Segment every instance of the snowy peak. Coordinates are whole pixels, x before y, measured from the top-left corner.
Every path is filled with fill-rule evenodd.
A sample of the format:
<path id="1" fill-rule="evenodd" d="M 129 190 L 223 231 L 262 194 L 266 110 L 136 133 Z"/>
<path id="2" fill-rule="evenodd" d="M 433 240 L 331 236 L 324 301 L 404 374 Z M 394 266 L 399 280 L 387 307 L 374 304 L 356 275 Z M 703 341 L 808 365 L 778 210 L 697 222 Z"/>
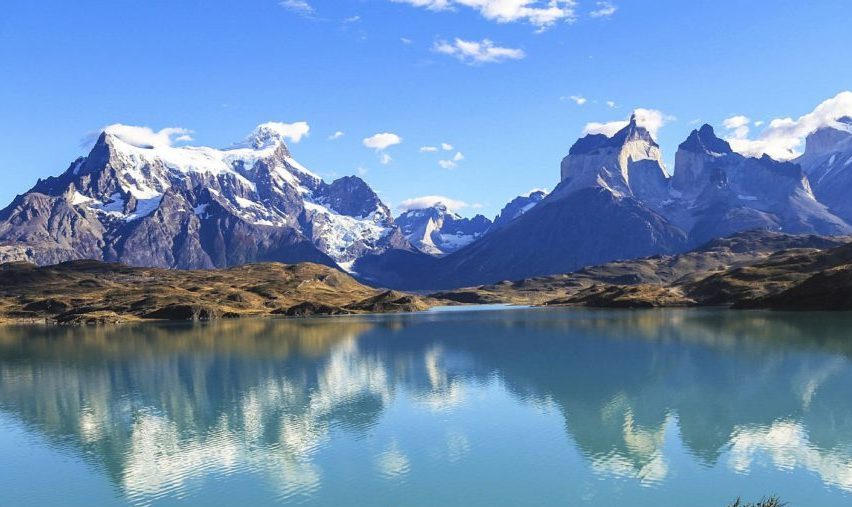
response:
<path id="1" fill-rule="evenodd" d="M 236 146 L 241 147 L 246 147 L 258 150 L 281 145 L 289 157 L 289 151 L 286 144 L 286 139 L 292 136 L 292 128 L 288 125 L 276 122 L 268 122 L 257 126 L 249 136 L 241 143 Z"/>
<path id="2" fill-rule="evenodd" d="M 472 218 L 464 218 L 448 209 L 446 205 L 439 202 L 427 208 L 413 209 L 404 212 L 396 219 L 396 223 L 410 243 L 422 252 L 432 255 L 442 255 L 451 253 L 471 243 L 488 232 L 492 224 L 489 219 L 481 215 L 477 215 Z"/>

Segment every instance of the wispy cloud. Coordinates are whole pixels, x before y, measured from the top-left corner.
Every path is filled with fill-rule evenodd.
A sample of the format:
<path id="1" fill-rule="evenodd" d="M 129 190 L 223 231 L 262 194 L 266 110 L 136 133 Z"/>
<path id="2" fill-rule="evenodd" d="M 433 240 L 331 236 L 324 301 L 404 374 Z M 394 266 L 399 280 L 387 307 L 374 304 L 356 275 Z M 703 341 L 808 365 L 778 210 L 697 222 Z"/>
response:
<path id="1" fill-rule="evenodd" d="M 560 97 L 561 100 L 566 101 L 571 101 L 578 105 L 583 105 L 587 102 L 586 98 L 580 95 L 572 95 L 570 96 L 566 96 Z"/>
<path id="2" fill-rule="evenodd" d="M 596 9 L 588 13 L 592 17 L 599 18 L 612 16 L 617 10 L 616 6 L 610 2 L 606 1 L 600 1 L 596 2 Z"/>
<path id="3" fill-rule="evenodd" d="M 576 19 L 576 0 L 390 0 L 396 3 L 402 3 L 435 11 L 452 11 L 459 7 L 471 8 L 485 18 L 499 23 L 526 22 L 542 30 L 547 28 L 561 21 L 572 21 Z"/>
<path id="4" fill-rule="evenodd" d="M 168 147 L 172 146 L 177 142 L 185 142 L 194 140 L 191 135 L 194 131 L 180 127 L 170 127 L 155 131 L 148 127 L 140 126 L 133 126 L 121 124 L 112 124 L 101 130 L 133 146 L 145 148 L 152 147 Z M 82 144 L 91 145 L 101 133 L 100 132 L 87 135 Z"/>
<path id="5" fill-rule="evenodd" d="M 451 211 L 457 211 L 466 208 L 482 208 L 481 204 L 470 204 L 464 201 L 441 195 L 427 195 L 404 200 L 397 206 L 399 210 L 404 211 L 429 208 L 439 203 L 445 205 Z"/>
<path id="6" fill-rule="evenodd" d="M 288 10 L 300 15 L 307 16 L 313 15 L 315 12 L 314 8 L 305 0 L 280 0 L 278 4 Z"/>
<path id="7" fill-rule="evenodd" d="M 464 63 L 471 65 L 490 63 L 498 63 L 513 60 L 518 60 L 522 59 L 526 56 L 525 52 L 521 49 L 499 46 L 489 39 L 484 39 L 480 41 L 467 41 L 456 37 L 452 42 L 442 40 L 435 43 L 433 47 L 434 51 L 454 57 Z"/>
<path id="8" fill-rule="evenodd" d="M 342 131 L 336 131 L 327 138 L 330 140 L 337 140 L 343 137 L 344 137 L 345 133 Z"/>
<path id="9" fill-rule="evenodd" d="M 454 156 L 450 159 L 443 159 L 438 161 L 438 165 L 444 169 L 454 169 L 458 167 L 458 163 L 465 159 L 464 155 L 460 152 L 456 152 Z"/>
<path id="10" fill-rule="evenodd" d="M 658 110 L 651 109 L 637 108 L 632 112 L 636 116 L 637 124 L 647 129 L 653 137 L 656 137 L 658 132 L 662 127 L 671 122 L 677 120 L 674 116 L 666 114 Z M 617 120 L 603 123 L 595 122 L 587 123 L 584 128 L 583 134 L 603 134 L 610 137 L 629 124 L 627 120 Z"/>
<path id="11" fill-rule="evenodd" d="M 433 153 L 438 151 L 438 148 L 434 146 L 423 146 L 418 150 L 422 153 Z"/>

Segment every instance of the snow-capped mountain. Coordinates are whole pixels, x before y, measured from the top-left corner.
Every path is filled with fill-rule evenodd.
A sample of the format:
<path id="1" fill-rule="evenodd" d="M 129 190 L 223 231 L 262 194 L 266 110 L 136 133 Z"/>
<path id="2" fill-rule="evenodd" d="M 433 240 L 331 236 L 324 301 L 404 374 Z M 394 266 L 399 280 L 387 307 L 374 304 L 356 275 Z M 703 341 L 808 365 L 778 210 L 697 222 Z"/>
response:
<path id="1" fill-rule="evenodd" d="M 409 248 L 388 210 L 366 183 L 356 177 L 341 178 L 329 184 L 299 164 L 291 154 L 276 123 L 259 125 L 246 140 L 225 150 L 205 147 L 175 147 L 167 143 L 152 144 L 139 141 L 125 126 L 111 126 L 101 134 L 88 156 L 77 159 L 62 175 L 39 182 L 0 213 L 0 257 L 25 259 L 42 264 L 80 258 L 92 258 L 138 265 L 184 268 L 212 268 L 262 260 L 309 261 L 348 266 L 362 255 L 390 248 Z"/>
<path id="2" fill-rule="evenodd" d="M 451 253 L 471 243 L 482 236 L 488 231 L 492 224 L 491 220 L 481 215 L 477 215 L 472 218 L 465 218 L 448 210 L 447 206 L 439 202 L 428 208 L 408 210 L 396 218 L 396 223 L 410 243 L 424 253 L 432 255 L 442 255 Z"/>

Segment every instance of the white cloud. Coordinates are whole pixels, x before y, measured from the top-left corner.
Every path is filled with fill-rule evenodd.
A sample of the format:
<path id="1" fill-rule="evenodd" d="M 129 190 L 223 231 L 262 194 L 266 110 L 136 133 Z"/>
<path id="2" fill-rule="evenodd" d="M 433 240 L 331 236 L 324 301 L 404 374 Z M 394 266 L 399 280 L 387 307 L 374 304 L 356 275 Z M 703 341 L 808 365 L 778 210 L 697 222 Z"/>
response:
<path id="1" fill-rule="evenodd" d="M 315 12 L 314 8 L 305 0 L 279 0 L 279 5 L 290 11 L 294 12 L 301 15 L 310 15 Z"/>
<path id="2" fill-rule="evenodd" d="M 192 131 L 184 128 L 176 127 L 165 128 L 155 132 L 151 129 L 147 127 L 134 126 L 119 124 L 108 125 L 102 130 L 106 133 L 112 135 L 133 146 L 142 148 L 159 147 L 170 147 L 176 142 L 184 142 L 192 140 Z"/>
<path id="3" fill-rule="evenodd" d="M 267 122 L 257 126 L 254 132 L 259 132 L 263 130 L 273 132 L 282 138 L 292 141 L 294 143 L 298 143 L 304 137 L 309 136 L 310 126 L 306 121 L 294 122 L 296 123 Z"/>
<path id="4" fill-rule="evenodd" d="M 572 21 L 576 19 L 576 0 L 390 0 L 397 3 L 403 3 L 436 11 L 454 10 L 458 6 L 472 8 L 485 18 L 499 23 L 520 22 L 526 22 L 537 27 L 541 30 L 545 29 L 560 21 Z"/>
<path id="5" fill-rule="evenodd" d="M 722 122 L 725 128 L 730 130 L 739 128 L 745 126 L 749 124 L 751 120 L 747 117 L 743 115 L 738 115 L 727 118 Z"/>
<path id="6" fill-rule="evenodd" d="M 489 63 L 498 63 L 510 60 L 516 60 L 523 59 L 526 55 L 524 51 L 520 49 L 498 46 L 488 38 L 481 41 L 467 41 L 456 37 L 453 42 L 443 41 L 437 41 L 433 47 L 434 51 L 451 56 L 469 65 Z"/>
<path id="7" fill-rule="evenodd" d="M 405 37 L 401 37 L 400 40 L 403 44 L 408 45 L 409 45 L 413 44 L 413 40 Z"/>
<path id="8" fill-rule="evenodd" d="M 392 157 L 384 151 L 388 148 L 402 143 L 402 138 L 396 134 L 384 132 L 386 133 L 378 133 L 370 137 L 363 139 L 362 143 L 365 147 L 375 149 L 379 157 L 379 162 L 384 165 L 388 164 L 392 161 Z"/>
<path id="9" fill-rule="evenodd" d="M 737 139 L 746 139 L 750 131 L 749 125 L 751 121 L 749 118 L 743 115 L 736 115 L 723 120 L 723 125 L 729 132 L 729 137 Z"/>
<path id="10" fill-rule="evenodd" d="M 458 167 L 458 163 L 465 159 L 464 155 L 460 152 L 456 152 L 451 159 L 443 159 L 438 161 L 439 166 L 444 169 L 454 169 Z M 452 150 L 452 146 L 446 145 L 447 146 Z"/>
<path id="11" fill-rule="evenodd" d="M 428 208 L 440 203 L 444 204 L 450 211 L 457 211 L 464 208 L 476 208 L 482 206 L 477 204 L 469 204 L 463 201 L 440 195 L 428 195 L 417 197 L 404 200 L 398 205 L 398 209 L 404 211 Z"/>
<path id="12" fill-rule="evenodd" d="M 422 153 L 433 153 L 438 151 L 438 148 L 434 146 L 423 146 L 418 150 Z"/>
<path id="13" fill-rule="evenodd" d="M 368 172 L 368 168 L 361 166 L 359 166 L 356 170 L 359 176 L 365 176 Z"/>
<path id="14" fill-rule="evenodd" d="M 824 126 L 837 125 L 836 120 L 844 116 L 852 116 L 852 91 L 844 91 L 835 96 L 822 102 L 812 111 L 795 120 L 791 117 L 772 119 L 756 138 L 750 139 L 745 136 L 737 138 L 736 133 L 727 139 L 735 151 L 752 156 L 761 156 L 765 154 L 777 160 L 788 160 L 796 157 L 801 154 L 805 137 L 816 129 Z"/>
<path id="15" fill-rule="evenodd" d="M 402 138 L 396 134 L 392 133 L 378 133 L 370 137 L 363 139 L 363 145 L 368 148 L 379 150 L 384 150 L 391 146 L 397 145 L 402 143 Z"/>
<path id="16" fill-rule="evenodd" d="M 441 143 L 441 148 L 445 151 L 451 151 L 454 149 L 453 145 L 452 145 L 448 143 Z"/>
<path id="17" fill-rule="evenodd" d="M 342 131 L 337 131 L 330 135 L 328 139 L 331 140 L 336 140 L 341 138 L 346 134 Z"/>
<path id="18" fill-rule="evenodd" d="M 617 105 L 614 101 L 608 100 L 610 101 L 606 101 L 606 105 L 610 108 L 616 108 L 617 106 Z"/>
<path id="19" fill-rule="evenodd" d="M 590 16 L 595 18 L 608 17 L 612 15 L 617 11 L 617 7 L 610 2 L 606 1 L 597 1 L 596 4 L 597 9 L 589 13 Z"/>
<path id="20" fill-rule="evenodd" d="M 561 97 L 562 100 L 568 100 L 572 101 L 576 104 L 578 105 L 582 105 L 586 103 L 587 99 L 585 97 L 578 95 L 573 95 L 565 97 Z"/>
<path id="21" fill-rule="evenodd" d="M 761 120 L 758 120 L 753 123 L 755 127 L 759 127 L 763 125 L 765 122 Z"/>
<path id="22" fill-rule="evenodd" d="M 636 117 L 637 124 L 647 129 L 653 137 L 656 137 L 658 132 L 662 127 L 676 119 L 674 116 L 668 115 L 658 110 L 651 109 L 637 108 L 632 112 Z M 604 134 L 610 137 L 629 124 L 627 120 L 619 120 L 604 123 L 596 122 L 586 123 L 583 134 Z"/>

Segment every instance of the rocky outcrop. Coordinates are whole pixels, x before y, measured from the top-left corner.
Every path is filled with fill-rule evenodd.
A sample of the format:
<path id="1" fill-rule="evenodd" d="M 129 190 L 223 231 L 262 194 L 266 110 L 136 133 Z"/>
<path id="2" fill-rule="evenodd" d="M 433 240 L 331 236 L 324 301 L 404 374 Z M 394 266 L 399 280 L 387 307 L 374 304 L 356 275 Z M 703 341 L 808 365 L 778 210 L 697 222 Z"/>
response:
<path id="1" fill-rule="evenodd" d="M 143 320 L 172 320 L 201 321 L 253 316 L 283 315 L 292 316 L 408 311 L 423 310 L 434 304 L 433 300 L 407 294 L 377 290 L 361 284 L 348 275 L 328 266 L 306 263 L 291 265 L 275 263 L 250 264 L 227 269 L 209 270 L 173 270 L 135 267 L 96 261 L 73 261 L 57 265 L 40 267 L 27 263 L 0 264 L 0 322 L 51 322 L 64 324 L 108 323 Z"/>

